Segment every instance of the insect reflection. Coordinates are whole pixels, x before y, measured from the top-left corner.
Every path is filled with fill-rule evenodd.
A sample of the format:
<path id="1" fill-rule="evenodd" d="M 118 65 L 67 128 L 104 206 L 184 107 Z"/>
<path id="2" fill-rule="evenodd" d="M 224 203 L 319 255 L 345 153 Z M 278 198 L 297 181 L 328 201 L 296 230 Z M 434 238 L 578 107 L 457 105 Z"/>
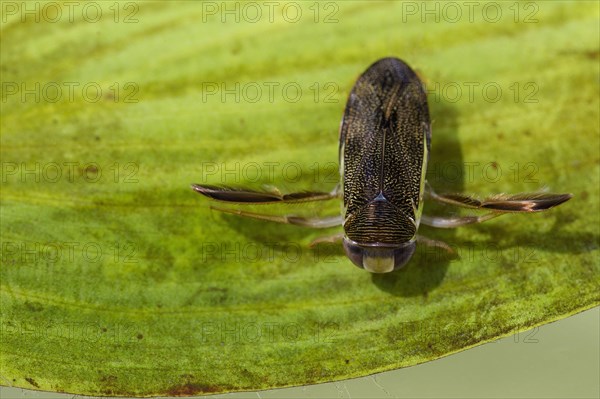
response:
<path id="1" fill-rule="evenodd" d="M 263 191 L 199 184 L 191 185 L 194 191 L 216 200 L 240 203 L 287 203 L 341 199 L 343 203 L 341 215 L 322 218 L 307 218 L 290 215 L 278 216 L 236 210 L 218 209 L 226 212 L 263 220 L 319 228 L 343 226 L 343 233 L 319 239 L 314 243 L 342 241 L 346 255 L 357 266 L 374 273 L 386 273 L 400 268 L 407 263 L 415 251 L 416 243 L 450 249 L 445 243 L 427 238 L 417 234 L 420 224 L 441 228 L 452 228 L 474 223 L 479 223 L 507 213 L 544 211 L 565 202 L 571 198 L 572 194 L 526 193 L 513 195 L 499 194 L 482 200 L 461 194 L 439 194 L 433 191 L 425 179 L 431 144 L 431 125 L 425 89 L 415 72 L 404 62 L 396 58 L 383 58 L 371 65 L 357 80 L 348 98 L 340 129 L 339 152 L 341 183 L 331 192 L 305 192 L 282 194 L 277 190 Z M 444 217 L 423 214 L 424 197 L 446 204 L 488 211 L 480 216 Z"/>

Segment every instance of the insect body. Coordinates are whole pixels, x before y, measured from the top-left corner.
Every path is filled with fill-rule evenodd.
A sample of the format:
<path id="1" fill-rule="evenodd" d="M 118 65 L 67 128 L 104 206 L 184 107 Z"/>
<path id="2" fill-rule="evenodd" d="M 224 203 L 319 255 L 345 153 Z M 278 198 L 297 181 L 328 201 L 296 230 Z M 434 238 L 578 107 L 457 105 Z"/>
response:
<path id="1" fill-rule="evenodd" d="M 340 157 L 343 191 L 345 237 L 343 243 L 347 256 L 356 264 L 372 272 L 387 272 L 406 264 L 416 248 L 416 233 L 419 226 L 423 205 L 424 184 L 431 138 L 430 121 L 425 90 L 419 79 L 409 66 L 396 58 L 385 58 L 372 65 L 356 82 L 349 96 L 340 130 Z"/>
<path id="2" fill-rule="evenodd" d="M 384 58 L 371 65 L 358 79 L 350 93 L 340 128 L 340 145 L 339 149 L 341 185 L 329 193 L 306 192 L 283 195 L 278 191 L 259 191 L 219 186 L 193 184 L 192 188 L 199 193 L 217 200 L 242 203 L 294 202 L 327 200 L 337 198 L 343 200 L 342 215 L 324 218 L 304 218 L 290 215 L 278 216 L 215 208 L 222 211 L 259 219 L 318 228 L 326 228 L 343 225 L 344 232 L 315 242 L 342 240 L 345 253 L 354 264 L 371 272 L 382 273 L 393 271 L 405 265 L 414 253 L 417 242 L 449 249 L 446 244 L 417 235 L 420 223 L 441 228 L 450 228 L 484 221 L 508 212 L 529 212 L 545 210 L 571 199 L 571 194 L 536 193 L 511 195 L 497 195 L 481 201 L 475 198 L 457 194 L 443 195 L 435 193 L 427 184 L 425 179 L 431 142 L 431 126 L 425 90 L 420 80 L 409 66 L 397 58 Z M 423 203 L 425 194 L 433 200 L 452 205 L 491 211 L 481 216 L 451 217 L 436 217 L 423 214 Z"/>

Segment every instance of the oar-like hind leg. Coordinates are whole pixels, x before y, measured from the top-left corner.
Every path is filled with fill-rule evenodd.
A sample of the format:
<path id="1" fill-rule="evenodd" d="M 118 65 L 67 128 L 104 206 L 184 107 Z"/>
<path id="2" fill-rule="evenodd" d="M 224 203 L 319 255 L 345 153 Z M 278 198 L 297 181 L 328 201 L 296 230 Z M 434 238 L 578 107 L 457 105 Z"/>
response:
<path id="1" fill-rule="evenodd" d="M 319 192 L 304 192 L 288 194 L 281 194 L 276 188 L 269 191 L 259 191 L 242 188 L 237 189 L 225 186 L 218 186 L 193 184 L 192 189 L 197 192 L 212 199 L 224 202 L 243 204 L 293 203 L 328 200 L 338 197 L 339 193 L 337 188 L 333 191 L 329 193 Z M 292 215 L 277 216 L 241 210 L 235 210 L 211 206 L 210 208 L 223 212 L 256 219 L 315 228 L 328 228 L 342 225 L 343 221 L 342 216 L 337 216 L 317 218 L 309 218 Z"/>
<path id="2" fill-rule="evenodd" d="M 451 205 L 474 209 L 489 210 L 493 212 L 478 216 L 450 217 L 442 217 L 422 215 L 421 219 L 421 223 L 434 227 L 443 228 L 453 228 L 469 224 L 484 222 L 488 220 L 507 213 L 526 212 L 535 212 L 544 211 L 561 204 L 572 198 L 572 194 L 536 193 L 524 193 L 511 195 L 507 194 L 500 194 L 489 197 L 483 200 L 460 194 L 438 194 L 434 192 L 428 184 L 426 186 L 426 193 L 428 197 L 439 202 Z"/>

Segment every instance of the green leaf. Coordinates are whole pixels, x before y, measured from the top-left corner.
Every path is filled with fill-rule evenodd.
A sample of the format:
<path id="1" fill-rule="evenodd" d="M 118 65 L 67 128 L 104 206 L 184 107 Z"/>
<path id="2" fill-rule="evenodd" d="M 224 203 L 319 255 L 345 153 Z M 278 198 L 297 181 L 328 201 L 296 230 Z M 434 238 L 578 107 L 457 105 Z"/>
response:
<path id="1" fill-rule="evenodd" d="M 599 31 L 598 2 L 533 2 L 470 7 L 458 3 L 460 18 L 439 2 L 433 15 L 424 13 L 421 2 L 381 2 L 295 3 L 274 5 L 272 21 L 267 5 L 259 4 L 260 18 L 244 3 L 227 3 L 238 15 L 225 13 L 221 2 L 139 3 L 101 3 L 99 20 L 91 7 L 39 3 L 27 14 L 20 3 L 3 2 L 2 39 L 1 343 L 0 384 L 51 391 L 101 395 L 184 395 L 262 389 L 342 379 L 421 363 L 582 311 L 599 304 Z M 452 232 L 423 228 L 421 234 L 450 243 L 462 258 L 457 260 L 421 247 L 407 267 L 390 275 L 372 275 L 353 266 L 337 245 L 308 246 L 321 232 L 211 212 L 208 201 L 189 190 L 190 183 L 278 186 L 282 191 L 331 190 L 337 179 L 337 132 L 345 101 L 356 77 L 374 61 L 385 56 L 401 57 L 417 70 L 427 84 L 434 128 L 429 180 L 436 189 L 483 194 L 549 190 L 574 193 L 573 200 L 544 214 L 506 216 Z M 272 213 L 339 213 L 338 202 L 320 207 L 258 207 Z M 300 7 L 302 14 L 297 18 L 290 7 Z"/>

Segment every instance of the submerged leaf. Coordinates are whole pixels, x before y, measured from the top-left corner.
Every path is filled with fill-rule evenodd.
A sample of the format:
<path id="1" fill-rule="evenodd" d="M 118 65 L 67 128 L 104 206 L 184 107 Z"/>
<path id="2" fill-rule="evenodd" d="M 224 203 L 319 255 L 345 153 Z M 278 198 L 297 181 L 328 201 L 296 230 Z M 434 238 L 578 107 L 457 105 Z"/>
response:
<path id="1" fill-rule="evenodd" d="M 441 22 L 401 2 L 364 2 L 293 3 L 303 11 L 298 20 L 279 4 L 271 20 L 266 5 L 257 21 L 248 9 L 237 16 L 224 13 L 220 2 L 181 2 L 171 9 L 160 2 L 103 4 L 100 20 L 76 7 L 71 22 L 66 5 L 56 21 L 50 3 L 40 3 L 39 19 L 20 8 L 3 10 L 2 39 L 1 345 L 1 384 L 34 389 L 97 395 L 184 395 L 262 389 L 342 379 L 417 364 L 570 315 L 599 304 L 599 265 L 598 4 L 594 2 L 542 2 L 515 10 L 513 3 L 501 3 L 499 20 L 483 15 L 481 7 L 451 22 L 444 13 Z M 336 244 L 308 245 L 323 232 L 211 212 L 209 201 L 190 190 L 190 184 L 279 187 L 281 193 L 331 190 L 337 182 L 337 131 L 347 95 L 356 77 L 376 58 L 398 56 L 415 68 L 427 83 L 434 130 L 428 180 L 436 190 L 482 195 L 538 191 L 543 188 L 575 195 L 569 202 L 542 214 L 507 216 L 451 232 L 423 228 L 423 235 L 447 242 L 461 258 L 453 259 L 440 249 L 419 248 L 406 268 L 388 275 L 372 275 L 353 266 Z M 340 204 L 332 201 L 319 211 L 311 205 L 261 205 L 268 213 L 338 213 Z M 451 212 L 450 208 L 426 205 L 426 212 Z"/>

